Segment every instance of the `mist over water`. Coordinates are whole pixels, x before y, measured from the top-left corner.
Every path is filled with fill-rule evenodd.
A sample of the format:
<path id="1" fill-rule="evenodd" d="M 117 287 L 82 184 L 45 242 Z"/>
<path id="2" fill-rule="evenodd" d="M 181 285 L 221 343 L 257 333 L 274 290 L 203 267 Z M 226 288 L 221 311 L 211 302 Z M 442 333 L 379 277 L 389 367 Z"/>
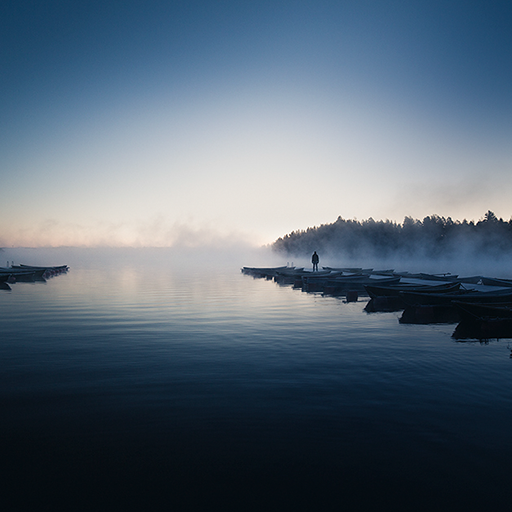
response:
<path id="1" fill-rule="evenodd" d="M 461 276 L 470 276 L 479 275 L 508 278 L 512 278 L 512 256 L 504 254 L 497 254 L 493 256 L 488 254 L 479 256 L 474 253 L 466 253 L 462 251 L 444 256 L 440 255 L 436 258 L 421 256 L 396 256 L 385 258 L 369 257 L 363 254 L 359 257 L 341 257 L 333 251 L 328 251 L 319 254 L 321 258 L 320 265 L 336 267 L 358 267 L 378 269 L 395 269 L 396 271 L 421 272 L 436 274 L 449 273 Z M 306 258 L 298 258 L 287 255 L 286 259 L 292 259 L 310 266 Z"/>
<path id="2" fill-rule="evenodd" d="M 155 248 L 23 248 L 4 249 L 0 254 L 4 265 L 13 261 L 17 264 L 52 265 L 68 264 L 73 269 L 95 266 L 113 268 L 119 265 L 129 264 L 140 267 L 153 266 L 191 271 L 201 268 L 215 271 L 220 268 L 237 270 L 244 266 L 269 267 L 287 265 L 312 269 L 311 254 L 291 255 L 284 255 L 274 251 L 269 247 L 252 247 L 241 243 L 223 246 Z M 378 269 L 393 269 L 400 271 L 456 274 L 460 276 L 482 275 L 495 277 L 512 278 L 512 255 L 500 253 L 479 255 L 474 252 L 462 250 L 434 258 L 423 256 L 395 256 L 384 258 L 379 258 L 362 253 L 356 257 L 345 255 L 333 250 L 319 251 L 320 259 L 319 267 L 325 266 L 336 267 L 358 267 Z"/>
<path id="3" fill-rule="evenodd" d="M 210 245 L 193 246 L 181 245 L 170 247 L 104 247 L 78 248 L 74 247 L 42 248 L 7 248 L 0 252 L 0 256 L 5 260 L 4 264 L 11 262 L 38 265 L 47 265 L 68 264 L 71 268 L 96 267 L 106 266 L 110 268 L 119 265 L 130 264 L 143 266 L 170 267 L 182 269 L 230 267 L 239 269 L 247 263 L 256 266 L 265 266 L 282 265 L 283 258 L 266 247 L 256 247 L 241 243 L 231 243 L 227 241 Z"/>
<path id="4" fill-rule="evenodd" d="M 70 272 L 41 282 L 12 284 L 12 291 L 0 291 L 0 400 L 2 411 L 0 458 L 6 486 L 4 501 L 10 510 L 39 509 L 42 502 L 52 509 L 201 510 L 214 507 L 232 510 L 339 510 L 340 502 L 348 510 L 508 510 L 511 407 L 510 349 L 507 340 L 490 340 L 487 344 L 454 342 L 452 324 L 399 325 L 397 313 L 364 313 L 365 298 L 353 302 L 306 292 L 242 274 L 239 267 L 282 265 L 288 263 L 268 249 L 232 247 L 200 249 L 7 249 L 1 254 L 16 263 L 70 265 Z M 322 264 L 338 264 L 334 256 L 320 254 Z M 310 267 L 308 254 L 294 264 Z"/>

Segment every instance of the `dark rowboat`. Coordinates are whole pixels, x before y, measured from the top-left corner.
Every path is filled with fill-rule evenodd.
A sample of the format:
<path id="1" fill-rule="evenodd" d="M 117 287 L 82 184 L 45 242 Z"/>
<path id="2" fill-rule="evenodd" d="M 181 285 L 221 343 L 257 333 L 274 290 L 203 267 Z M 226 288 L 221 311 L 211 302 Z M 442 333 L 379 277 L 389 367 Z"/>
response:
<path id="1" fill-rule="evenodd" d="M 263 277 L 261 278 L 270 277 L 274 277 L 280 271 L 291 270 L 296 267 L 280 266 L 282 267 L 242 267 L 241 272 L 245 274 L 251 275 L 254 277 Z"/>
<path id="2" fill-rule="evenodd" d="M 282 272 L 278 272 L 274 278 L 275 281 L 282 284 L 292 284 L 296 286 L 302 286 L 303 280 L 307 280 L 310 282 L 314 281 L 318 283 L 323 281 L 331 276 L 341 275 L 341 272 L 321 271 L 307 271 L 302 268 L 296 271 L 288 272 L 286 271 Z"/>
<path id="3" fill-rule="evenodd" d="M 355 273 L 359 273 L 363 271 L 363 267 L 331 267 L 326 266 L 322 267 L 323 270 L 336 271 L 350 273 L 354 274 Z"/>
<path id="4" fill-rule="evenodd" d="M 465 277 L 458 277 L 456 280 L 461 283 L 466 284 L 482 284 L 482 276 L 467 276 Z"/>
<path id="5" fill-rule="evenodd" d="M 365 286 L 372 284 L 379 285 L 389 285 L 399 283 L 400 279 L 399 277 L 373 277 L 362 275 L 358 276 L 340 276 L 327 279 L 321 283 L 323 287 L 323 291 L 328 294 L 343 294 L 347 291 L 352 291 L 365 292 Z M 312 286 L 320 284 L 319 281 L 314 281 L 307 279 L 304 284 L 308 291 L 316 291 L 310 289 Z"/>
<path id="6" fill-rule="evenodd" d="M 17 280 L 19 281 L 24 280 L 34 280 L 38 279 L 42 280 L 45 273 L 47 269 L 36 269 L 13 267 L 12 268 L 6 267 L 0 267 L 0 273 L 5 274 L 9 274 Z"/>
<path id="7" fill-rule="evenodd" d="M 382 297 L 400 297 L 400 292 L 413 292 L 436 293 L 448 293 L 456 291 L 460 289 L 460 283 L 448 282 L 436 285 L 401 283 L 394 285 L 382 286 L 384 285 L 366 285 L 365 288 L 371 298 Z"/>
<path id="8" fill-rule="evenodd" d="M 401 296 L 401 292 L 407 291 L 411 292 L 416 291 L 427 293 L 451 293 L 460 290 L 460 283 L 444 283 L 437 285 L 421 285 L 405 283 L 388 286 L 367 285 L 365 288 L 371 299 L 365 307 L 365 311 L 370 313 L 372 312 L 397 311 L 405 309 L 407 304 Z"/>
<path id="9" fill-rule="evenodd" d="M 508 287 L 512 287 L 512 280 L 507 279 L 497 278 L 482 277 L 481 280 L 482 284 L 490 286 Z"/>
<path id="10" fill-rule="evenodd" d="M 69 268 L 67 265 L 55 266 L 49 266 L 45 267 L 41 266 L 34 266 L 21 264 L 19 265 L 13 265 L 12 267 L 13 269 L 30 270 L 48 270 L 61 272 L 69 270 Z"/>
<path id="11" fill-rule="evenodd" d="M 437 281 L 449 281 L 453 282 L 457 280 L 458 275 L 453 275 L 448 273 L 446 274 L 434 274 L 420 273 L 398 272 L 400 273 L 395 272 L 395 275 L 398 275 L 404 278 L 410 278 L 426 280 Z"/>
<path id="12" fill-rule="evenodd" d="M 503 288 L 499 290 L 489 291 L 460 290 L 450 293 L 436 293 L 414 292 L 401 291 L 400 295 L 406 304 L 413 305 L 449 305 L 454 301 L 480 303 L 497 303 L 512 302 L 512 289 Z"/>

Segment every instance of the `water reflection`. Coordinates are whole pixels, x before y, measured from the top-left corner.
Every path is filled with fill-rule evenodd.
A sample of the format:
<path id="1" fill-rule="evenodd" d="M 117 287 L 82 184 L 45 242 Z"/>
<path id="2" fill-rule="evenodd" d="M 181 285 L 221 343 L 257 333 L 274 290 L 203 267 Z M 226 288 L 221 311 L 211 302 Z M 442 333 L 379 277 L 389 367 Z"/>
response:
<path id="1" fill-rule="evenodd" d="M 406 305 L 400 297 L 394 296 L 384 296 L 380 297 L 376 297 L 369 300 L 365 307 L 365 311 L 369 313 L 380 312 L 396 312 L 405 309 Z"/>
<path id="2" fill-rule="evenodd" d="M 452 336 L 457 340 L 469 340 L 471 339 L 482 340 L 508 338 L 512 338 L 512 319 L 488 318 L 482 318 L 472 321 L 462 320 L 457 326 Z"/>
<path id="3" fill-rule="evenodd" d="M 452 324 L 460 321 L 460 316 L 456 308 L 450 305 L 441 305 L 433 304 L 431 305 L 421 305 L 407 306 L 403 311 L 402 315 L 399 320 L 401 324 L 420 324 L 443 323 Z"/>
<path id="4" fill-rule="evenodd" d="M 351 510 L 382 510 L 383 495 L 395 510 L 418 510 L 418 500 L 429 510 L 438 506 L 440 495 L 464 509 L 500 505 L 497 491 L 508 485 L 512 379 L 508 356 L 503 362 L 503 346 L 453 343 L 451 325 L 400 325 L 395 314 L 365 315 L 366 297 L 353 302 L 319 293 L 307 293 L 267 280 L 247 278 L 234 266 L 205 267 L 173 261 L 165 255 L 103 258 L 86 251 L 91 256 L 45 286 L 20 284 L 9 294 L 1 294 L 0 395 L 2 410 L 0 458 L 7 488 L 19 489 L 20 483 L 31 482 L 26 494 L 6 493 L 18 507 L 37 511 L 37 502 L 72 509 L 79 503 L 84 510 L 134 508 L 203 510 L 214 506 L 232 510 L 300 509 L 338 509 L 341 503 Z"/>

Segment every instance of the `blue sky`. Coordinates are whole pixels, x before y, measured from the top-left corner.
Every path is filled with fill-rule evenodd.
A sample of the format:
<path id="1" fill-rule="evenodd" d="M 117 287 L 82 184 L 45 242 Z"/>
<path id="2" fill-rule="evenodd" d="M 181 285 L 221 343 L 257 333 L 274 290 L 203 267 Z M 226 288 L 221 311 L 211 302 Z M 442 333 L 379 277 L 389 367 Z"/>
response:
<path id="1" fill-rule="evenodd" d="M 509 199 L 512 191 L 512 6 L 509 2 L 427 1 L 236 1 L 94 1 L 3 2 L 0 8 L 0 166 L 4 193 L 0 207 L 0 245 L 194 245 L 234 239 L 262 245 L 288 232 L 344 218 L 402 220 L 406 216 L 418 218 L 433 214 L 477 220 L 489 209 L 507 220 L 512 216 Z"/>

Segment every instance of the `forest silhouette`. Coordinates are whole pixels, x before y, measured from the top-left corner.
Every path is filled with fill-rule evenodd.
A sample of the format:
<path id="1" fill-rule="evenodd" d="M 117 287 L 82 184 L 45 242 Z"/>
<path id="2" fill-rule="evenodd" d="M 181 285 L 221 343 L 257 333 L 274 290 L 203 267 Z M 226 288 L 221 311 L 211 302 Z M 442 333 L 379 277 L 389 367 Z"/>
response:
<path id="1" fill-rule="evenodd" d="M 421 257 L 434 258 L 454 256 L 461 254 L 475 256 L 504 256 L 508 253 L 512 255 L 512 219 L 507 222 L 489 210 L 479 222 L 464 220 L 460 221 L 435 215 L 425 217 L 422 221 L 406 216 L 402 224 L 387 220 L 376 221 L 372 218 L 363 221 L 353 220 L 346 220 L 340 217 L 335 222 L 292 232 L 277 239 L 272 245 L 272 249 L 278 253 L 298 256 L 311 253 L 316 250 L 325 253 L 335 253 L 349 257 L 355 257 L 362 254 L 373 257 L 387 258 L 399 256 L 404 257 Z"/>

